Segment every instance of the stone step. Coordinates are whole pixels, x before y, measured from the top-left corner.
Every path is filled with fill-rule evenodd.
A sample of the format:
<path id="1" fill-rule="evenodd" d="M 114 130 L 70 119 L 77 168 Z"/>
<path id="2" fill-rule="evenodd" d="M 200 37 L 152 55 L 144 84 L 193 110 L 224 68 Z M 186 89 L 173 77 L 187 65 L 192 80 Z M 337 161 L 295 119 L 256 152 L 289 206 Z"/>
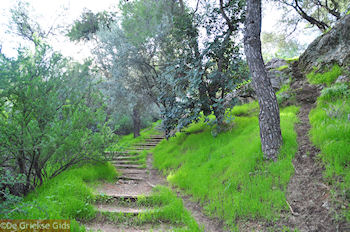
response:
<path id="1" fill-rule="evenodd" d="M 113 161 L 128 160 L 133 161 L 131 160 L 136 160 L 141 156 L 137 154 L 135 155 L 130 155 L 124 156 L 126 155 L 120 156 L 118 156 L 113 159 Z"/>
<path id="2" fill-rule="evenodd" d="M 130 152 L 140 152 L 138 153 L 149 150 L 150 149 L 142 149 L 144 148 L 140 149 L 130 150 Z"/>
<path id="3" fill-rule="evenodd" d="M 159 144 L 160 143 L 141 143 L 139 144 L 134 144 L 134 146 L 143 147 L 153 147 Z"/>
<path id="4" fill-rule="evenodd" d="M 120 171 L 123 175 L 126 174 L 124 175 L 131 174 L 131 175 L 136 174 L 143 175 L 147 175 L 147 173 L 146 169 L 135 169 L 129 168 L 131 169 L 124 169 Z"/>
<path id="5" fill-rule="evenodd" d="M 141 213 L 145 213 L 150 211 L 154 209 L 152 208 L 139 207 L 135 206 L 136 207 L 121 206 L 110 204 L 98 204 L 94 206 L 96 210 L 97 210 L 101 212 L 113 212 L 127 214 L 137 215 Z"/>
<path id="6" fill-rule="evenodd" d="M 154 147 L 132 147 L 132 149 L 131 147 L 132 151 L 140 151 L 149 150 Z"/>
<path id="7" fill-rule="evenodd" d="M 138 155 L 137 152 L 133 153 L 128 151 L 106 151 L 103 153 L 107 154 L 111 154 L 115 156 L 127 156 Z"/>
<path id="8" fill-rule="evenodd" d="M 88 231 L 110 232 L 157 232 L 172 231 L 175 229 L 174 226 L 164 223 L 158 224 L 154 223 L 150 224 L 145 224 L 140 226 L 134 225 L 127 225 L 119 223 L 120 224 L 114 224 L 110 222 L 91 222 L 89 223 L 85 223 L 84 225 Z"/>
<path id="9" fill-rule="evenodd" d="M 123 164 L 129 164 L 136 165 L 138 164 L 138 160 L 131 160 L 123 159 L 121 160 L 114 160 L 113 159 L 112 164 L 116 165 Z"/>
<path id="10" fill-rule="evenodd" d="M 114 166 L 118 169 L 145 169 L 142 165 L 130 164 L 114 164 Z"/>
<path id="11" fill-rule="evenodd" d="M 123 180 L 138 181 L 144 181 L 144 178 L 131 176 L 123 175 L 117 178 L 121 179 L 119 180 Z"/>

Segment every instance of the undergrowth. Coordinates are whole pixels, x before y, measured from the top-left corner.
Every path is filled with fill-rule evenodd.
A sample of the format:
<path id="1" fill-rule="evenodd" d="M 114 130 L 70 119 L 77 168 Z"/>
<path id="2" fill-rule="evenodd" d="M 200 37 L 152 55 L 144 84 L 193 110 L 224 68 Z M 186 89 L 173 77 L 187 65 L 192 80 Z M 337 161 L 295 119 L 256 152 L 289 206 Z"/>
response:
<path id="1" fill-rule="evenodd" d="M 80 231 L 79 224 L 74 220 L 85 220 L 93 218 L 95 215 L 95 211 L 93 207 L 90 203 L 94 197 L 91 190 L 87 185 L 88 181 L 90 183 L 102 180 L 106 180 L 110 181 L 115 180 L 117 173 L 114 167 L 108 163 L 102 164 L 88 165 L 81 167 L 73 168 L 50 180 L 26 196 L 22 204 L 17 205 L 17 208 L 21 211 L 14 211 L 9 215 L 5 216 L 0 214 L 0 218 L 19 219 L 71 219 L 71 231 Z"/>
<path id="2" fill-rule="evenodd" d="M 249 104 L 236 107 L 228 114 L 236 116 L 232 130 L 219 134 L 214 138 L 211 134 L 210 128 L 205 124 L 204 120 L 192 125 L 184 133 L 179 133 L 168 141 L 164 141 L 154 149 L 154 166 L 163 171 L 170 183 L 182 189 L 187 193 L 192 195 L 194 199 L 201 202 L 208 214 L 219 217 L 224 220 L 229 227 L 234 228 L 237 219 L 260 218 L 272 221 L 278 218 L 281 211 L 287 209 L 285 198 L 286 187 L 293 172 L 292 159 L 297 150 L 296 134 L 294 130 L 294 124 L 297 120 L 298 108 L 294 106 L 286 108 L 281 111 L 281 125 L 284 142 L 278 161 L 272 162 L 263 160 L 259 134 L 258 115 L 258 104 L 254 102 Z"/>
<path id="3" fill-rule="evenodd" d="M 350 88 L 345 84 L 337 84 L 329 88 L 324 89 L 317 101 L 317 107 L 310 112 L 309 118 L 312 127 L 310 131 L 312 142 L 321 149 L 321 154 L 320 156 L 324 162 L 326 167 L 325 176 L 328 181 L 338 190 L 337 192 L 347 205 L 343 206 L 343 208 L 347 208 L 344 213 L 347 221 L 350 221 L 350 204 L 350 150 Z"/>
<path id="4" fill-rule="evenodd" d="M 330 86 L 342 73 L 342 69 L 338 66 L 340 65 L 335 64 L 329 71 L 322 73 L 318 73 L 316 68 L 310 73 L 306 75 L 308 80 L 311 84 L 325 84 L 328 86 Z"/>

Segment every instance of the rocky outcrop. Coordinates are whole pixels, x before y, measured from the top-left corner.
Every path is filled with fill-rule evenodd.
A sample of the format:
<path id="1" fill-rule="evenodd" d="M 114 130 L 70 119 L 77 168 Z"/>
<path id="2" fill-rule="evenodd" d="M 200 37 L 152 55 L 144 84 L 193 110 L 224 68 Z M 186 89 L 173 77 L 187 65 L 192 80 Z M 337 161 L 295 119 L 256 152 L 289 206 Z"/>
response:
<path id="1" fill-rule="evenodd" d="M 288 64 L 285 60 L 275 58 L 266 63 L 265 67 L 267 72 L 267 74 L 271 82 L 271 84 L 275 91 L 277 91 L 284 85 L 289 83 L 290 82 L 291 74 L 292 70 Z"/>
<path id="2" fill-rule="evenodd" d="M 322 35 L 313 41 L 308 47 L 305 51 L 300 57 L 299 62 L 299 69 L 304 73 L 308 73 L 312 71 L 314 66 L 318 68 L 330 66 L 335 63 L 340 64 L 338 65 L 343 66 L 350 63 L 350 15 L 346 15 L 340 20 L 337 23 L 330 31 Z"/>

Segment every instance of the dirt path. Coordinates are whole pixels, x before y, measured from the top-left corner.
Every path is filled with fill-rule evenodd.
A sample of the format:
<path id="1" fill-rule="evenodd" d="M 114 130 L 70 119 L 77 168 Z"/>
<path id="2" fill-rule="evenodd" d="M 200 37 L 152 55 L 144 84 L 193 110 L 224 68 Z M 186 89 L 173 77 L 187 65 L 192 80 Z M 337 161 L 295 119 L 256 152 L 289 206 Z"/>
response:
<path id="1" fill-rule="evenodd" d="M 152 164 L 153 160 L 151 155 L 147 155 L 146 166 L 139 164 L 139 154 L 144 150 L 148 150 L 156 146 L 164 137 L 160 135 L 155 135 L 147 138 L 145 142 L 135 145 L 128 151 L 116 154 L 113 162 L 116 167 L 122 174 L 117 183 L 106 183 L 102 185 L 96 190 L 96 194 L 109 200 L 97 201 L 94 208 L 98 211 L 97 217 L 92 221 L 84 224 L 89 230 L 111 232 L 121 231 L 125 232 L 146 231 L 172 231 L 175 226 L 166 223 L 150 224 L 139 226 L 121 222 L 114 223 L 107 218 L 112 216 L 108 216 L 109 213 L 115 213 L 123 215 L 127 218 L 128 217 L 136 216 L 141 213 L 144 213 L 152 209 L 148 207 L 141 207 L 136 205 L 135 202 L 140 195 L 150 195 L 153 188 L 157 185 L 162 185 L 169 186 L 164 177 L 159 174 L 158 170 L 154 169 Z M 186 209 L 190 211 L 192 215 L 199 225 L 203 228 L 205 232 L 224 232 L 222 223 L 214 219 L 210 219 L 202 213 L 202 209 L 198 203 L 192 202 L 188 196 L 183 196 L 178 191 L 178 197 L 182 198 Z"/>
<path id="2" fill-rule="evenodd" d="M 301 106 L 299 115 L 300 121 L 295 127 L 296 128 L 298 145 L 298 151 L 293 161 L 295 172 L 294 176 L 290 180 L 287 190 L 287 200 L 290 206 L 291 213 L 287 220 L 287 223 L 290 228 L 298 229 L 306 232 L 339 231 L 333 220 L 333 213 L 330 207 L 330 189 L 323 181 L 323 172 L 324 170 L 317 157 L 319 150 L 312 145 L 309 139 L 309 134 L 310 126 L 308 117 L 309 113 L 312 108 L 312 104 L 305 104 Z"/>
<path id="3" fill-rule="evenodd" d="M 287 188 L 287 203 L 289 204 L 290 212 L 286 219 L 286 223 L 289 228 L 296 229 L 302 232 L 319 232 L 340 231 L 333 219 L 334 215 L 331 205 L 330 187 L 325 184 L 323 180 L 323 174 L 324 168 L 321 162 L 317 157 L 320 151 L 310 142 L 309 133 L 311 127 L 309 121 L 309 113 L 314 106 L 319 95 L 319 89 L 315 86 L 309 84 L 300 74 L 298 70 L 294 70 L 294 81 L 291 85 L 291 89 L 295 91 L 297 103 L 300 105 L 299 120 L 301 121 L 294 126 L 297 133 L 298 150 L 293 161 L 295 172 L 291 178 Z"/>

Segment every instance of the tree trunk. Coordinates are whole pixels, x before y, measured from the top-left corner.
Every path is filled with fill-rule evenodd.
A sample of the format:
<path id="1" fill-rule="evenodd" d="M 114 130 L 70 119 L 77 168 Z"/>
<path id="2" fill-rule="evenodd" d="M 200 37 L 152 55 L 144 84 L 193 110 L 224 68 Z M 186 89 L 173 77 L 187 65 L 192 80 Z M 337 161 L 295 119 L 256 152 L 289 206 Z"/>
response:
<path id="1" fill-rule="evenodd" d="M 275 159 L 282 144 L 282 139 L 280 127 L 280 119 L 278 103 L 270 81 L 267 76 L 261 52 L 261 42 L 260 38 L 261 28 L 261 0 L 247 0 L 247 12 L 245 24 L 244 46 L 245 52 L 252 77 L 252 83 L 256 93 L 260 107 L 259 120 L 261 143 L 263 153 L 265 158 L 270 159 Z"/>
<path id="2" fill-rule="evenodd" d="M 139 135 L 140 137 L 141 124 L 140 111 L 139 104 L 136 104 L 133 108 L 133 113 L 132 117 L 133 121 L 133 126 L 134 128 L 133 127 L 134 138 L 138 137 Z"/>

